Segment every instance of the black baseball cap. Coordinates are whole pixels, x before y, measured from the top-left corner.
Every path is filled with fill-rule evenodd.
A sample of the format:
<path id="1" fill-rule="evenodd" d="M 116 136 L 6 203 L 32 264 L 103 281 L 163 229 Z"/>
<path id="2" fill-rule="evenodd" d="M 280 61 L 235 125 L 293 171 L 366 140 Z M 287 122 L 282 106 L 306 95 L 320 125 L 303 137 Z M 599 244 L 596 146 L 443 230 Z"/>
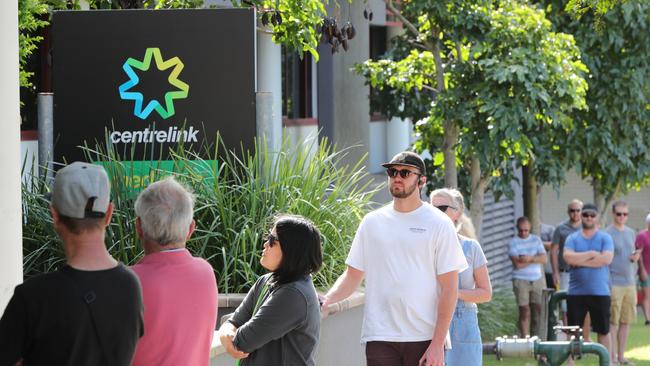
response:
<path id="1" fill-rule="evenodd" d="M 423 159 L 417 154 L 413 152 L 408 151 L 404 151 L 395 155 L 389 162 L 382 164 L 383 167 L 388 168 L 397 165 L 411 166 L 419 169 L 422 175 L 426 173 L 425 166 Z"/>
<path id="2" fill-rule="evenodd" d="M 597 207 L 595 204 L 589 203 L 585 203 L 582 208 L 582 212 L 590 211 L 596 213 L 598 213 L 599 212 Z"/>

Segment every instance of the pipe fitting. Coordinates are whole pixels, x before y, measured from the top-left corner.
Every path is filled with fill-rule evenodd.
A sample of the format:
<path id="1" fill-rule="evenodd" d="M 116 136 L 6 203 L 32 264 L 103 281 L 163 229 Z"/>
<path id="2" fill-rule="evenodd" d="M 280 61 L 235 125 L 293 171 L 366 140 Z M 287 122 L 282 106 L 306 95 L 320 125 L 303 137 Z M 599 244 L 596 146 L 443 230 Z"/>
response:
<path id="1" fill-rule="evenodd" d="M 535 343 L 539 342 L 539 338 L 537 336 L 522 338 L 512 337 L 514 338 L 510 338 L 506 337 L 498 337 L 496 340 L 496 351 L 497 359 L 501 360 L 503 357 L 526 358 L 534 358 Z"/>

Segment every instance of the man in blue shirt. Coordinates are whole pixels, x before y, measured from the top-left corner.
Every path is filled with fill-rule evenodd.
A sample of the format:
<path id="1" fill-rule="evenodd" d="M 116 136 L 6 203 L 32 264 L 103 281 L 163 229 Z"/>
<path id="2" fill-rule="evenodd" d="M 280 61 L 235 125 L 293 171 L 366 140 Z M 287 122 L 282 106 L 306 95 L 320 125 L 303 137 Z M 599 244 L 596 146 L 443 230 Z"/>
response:
<path id="1" fill-rule="evenodd" d="M 542 292 L 545 286 L 545 279 L 543 275 L 542 267 L 546 260 L 546 253 L 541 239 L 536 235 L 530 233 L 531 225 L 529 219 L 524 216 L 517 219 L 517 236 L 513 237 L 509 244 L 509 255 L 513 265 L 512 280 L 513 278 L 513 287 L 519 311 L 519 319 L 518 323 L 520 334 L 523 337 L 530 335 L 529 326 L 532 317 L 532 335 L 538 335 L 538 330 L 542 299 Z"/>
<path id="2" fill-rule="evenodd" d="M 598 335 L 598 342 L 607 348 L 611 355 L 611 348 L 609 336 L 610 310 L 611 302 L 609 281 L 609 270 L 608 266 L 612 261 L 614 253 L 614 244 L 611 236 L 605 232 L 598 229 L 598 208 L 592 204 L 585 204 L 582 208 L 582 229 L 570 235 L 565 242 L 563 258 L 570 267 L 570 280 L 567 301 L 568 325 L 582 325 L 587 313 L 590 315 L 593 329 Z"/>

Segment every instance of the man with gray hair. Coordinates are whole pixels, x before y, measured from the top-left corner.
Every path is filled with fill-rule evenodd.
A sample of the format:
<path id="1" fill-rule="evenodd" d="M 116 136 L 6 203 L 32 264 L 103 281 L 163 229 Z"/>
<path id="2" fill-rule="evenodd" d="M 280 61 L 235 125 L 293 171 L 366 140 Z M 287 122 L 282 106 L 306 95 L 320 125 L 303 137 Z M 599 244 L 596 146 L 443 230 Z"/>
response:
<path id="1" fill-rule="evenodd" d="M 163 180 L 153 183 L 140 193 L 135 203 L 136 223 L 136 230 L 144 249 L 145 255 L 140 262 L 132 267 L 140 279 L 142 284 L 145 307 L 144 318 L 146 333 L 137 346 L 136 354 L 133 362 L 133 366 L 156 365 L 208 365 L 210 349 L 217 318 L 217 287 L 213 269 L 204 259 L 193 257 L 186 248 L 186 243 L 195 229 L 195 223 L 193 219 L 194 196 L 171 176 Z"/>
<path id="2" fill-rule="evenodd" d="M 29 278 L 23 284 L 16 286 L 14 293 L 0 321 L 0 365 L 110 365 L 127 366 L 131 364 L 137 341 L 143 335 L 142 312 L 142 296 L 138 280 L 132 271 L 114 259 L 109 253 L 104 242 L 106 229 L 110 222 L 114 206 L 110 202 L 110 187 L 107 174 L 101 166 L 79 162 L 75 162 L 59 170 L 55 177 L 51 197 L 50 209 L 54 228 L 61 240 L 67 263 L 56 271 Z"/>

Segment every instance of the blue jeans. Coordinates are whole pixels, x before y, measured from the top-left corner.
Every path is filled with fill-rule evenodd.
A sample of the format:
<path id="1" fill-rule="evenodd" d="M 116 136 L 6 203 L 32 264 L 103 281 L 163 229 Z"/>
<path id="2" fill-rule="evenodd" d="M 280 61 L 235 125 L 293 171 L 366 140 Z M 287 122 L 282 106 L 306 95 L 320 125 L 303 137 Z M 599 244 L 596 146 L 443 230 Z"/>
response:
<path id="1" fill-rule="evenodd" d="M 454 313 L 450 327 L 450 334 L 452 349 L 446 350 L 445 357 L 445 364 L 449 366 L 471 366 L 482 365 L 482 346 L 480 333 L 477 316 L 477 308 L 463 302 L 459 300 Z"/>

